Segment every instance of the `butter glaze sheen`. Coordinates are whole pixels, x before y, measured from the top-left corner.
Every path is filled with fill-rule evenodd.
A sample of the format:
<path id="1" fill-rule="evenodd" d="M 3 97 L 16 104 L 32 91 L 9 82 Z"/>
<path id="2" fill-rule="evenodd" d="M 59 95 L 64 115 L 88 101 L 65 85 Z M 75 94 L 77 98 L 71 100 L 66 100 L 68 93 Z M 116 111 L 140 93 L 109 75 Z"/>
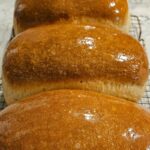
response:
<path id="1" fill-rule="evenodd" d="M 134 150 L 136 149 L 141 150 L 145 149 L 146 150 L 150 147 L 150 113 L 145 110 L 135 103 L 130 102 L 125 100 L 93 92 L 74 90 L 59 90 L 57 91 L 52 91 L 38 94 L 11 105 L 7 107 L 7 108 L 0 112 L 0 140 L 1 150 L 19 150 L 17 149 L 26 150 L 34 150 L 32 149 L 41 150 L 71 150 L 75 150 L 79 149 L 84 150 L 121 150 L 119 149 L 128 150 Z"/>

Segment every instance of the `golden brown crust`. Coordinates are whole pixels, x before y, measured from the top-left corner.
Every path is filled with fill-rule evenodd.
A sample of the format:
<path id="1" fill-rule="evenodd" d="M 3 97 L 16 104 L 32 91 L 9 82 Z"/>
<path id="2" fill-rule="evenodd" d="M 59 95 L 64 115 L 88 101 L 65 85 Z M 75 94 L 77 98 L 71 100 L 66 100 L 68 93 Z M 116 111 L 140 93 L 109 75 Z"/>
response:
<path id="1" fill-rule="evenodd" d="M 22 32 L 23 31 L 28 28 L 42 24 L 52 23 L 63 20 L 71 21 L 80 20 L 80 21 L 85 18 L 89 18 L 94 19 L 98 21 L 104 20 L 108 20 L 112 21 L 115 25 L 123 26 L 127 24 L 128 12 L 128 5 L 127 0 L 37 0 L 17 0 L 16 3 L 15 13 L 14 20 L 14 26 L 16 33 Z"/>
<path id="2" fill-rule="evenodd" d="M 132 84 L 144 86 L 146 81 L 148 77 L 148 63 L 147 58 L 145 52 L 140 44 L 134 39 L 128 35 L 122 33 L 114 28 L 103 25 L 85 25 L 63 24 L 57 24 L 48 26 L 38 27 L 33 29 L 29 29 L 12 40 L 7 49 L 4 59 L 3 68 L 3 72 L 5 79 L 8 79 L 8 82 L 15 85 L 33 82 L 54 82 L 74 80 L 86 80 L 90 81 L 99 80 L 106 82 L 110 82 L 110 81 L 123 84 Z"/>
<path id="3" fill-rule="evenodd" d="M 62 90 L 58 91 L 54 91 L 43 93 L 30 97 L 8 107 L 0 113 L 0 141 L 1 149 L 10 150 L 14 150 L 18 149 L 25 150 L 30 150 L 34 149 L 41 150 L 61 150 L 73 150 L 77 149 L 88 150 L 103 150 L 107 149 L 112 150 L 130 150 L 140 150 L 147 149 L 150 145 L 150 113 L 146 111 L 136 104 L 117 98 L 104 95 L 93 92 L 82 91 L 72 90 Z"/>

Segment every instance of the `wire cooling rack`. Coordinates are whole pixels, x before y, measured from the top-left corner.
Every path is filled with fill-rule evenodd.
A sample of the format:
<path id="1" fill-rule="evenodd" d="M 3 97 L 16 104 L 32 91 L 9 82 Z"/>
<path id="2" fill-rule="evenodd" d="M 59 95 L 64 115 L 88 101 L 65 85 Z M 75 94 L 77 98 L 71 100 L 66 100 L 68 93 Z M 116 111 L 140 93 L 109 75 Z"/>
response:
<path id="1" fill-rule="evenodd" d="M 6 106 L 3 95 L 2 88 L 2 81 L 0 79 L 0 111 L 2 109 Z"/>
<path id="2" fill-rule="evenodd" d="M 131 17 L 131 23 L 130 34 L 139 41 L 140 41 L 143 46 L 145 46 L 144 41 L 142 38 L 142 32 L 140 20 L 137 16 L 133 15 Z M 140 104 L 144 106 L 145 107 L 150 109 L 150 77 L 149 75 L 149 80 L 147 84 L 146 89 L 144 96 L 139 103 Z M 0 81 L 0 110 L 2 109 L 6 106 L 3 95 L 2 88 L 2 81 Z M 139 1 L 140 3 L 140 0 L 135 0 L 136 2 Z"/>
<path id="3" fill-rule="evenodd" d="M 131 23 L 130 34 L 136 38 L 136 39 L 140 41 L 143 46 L 145 47 L 144 39 L 142 37 L 142 30 L 140 21 L 139 17 L 138 17 L 134 15 L 132 15 L 131 18 Z M 150 75 L 149 78 L 146 88 L 144 96 L 139 103 L 140 104 L 144 106 L 145 107 L 150 109 Z M 136 3 L 139 2 L 140 4 L 141 0 L 132 0 L 136 2 Z"/>
<path id="4" fill-rule="evenodd" d="M 141 39 L 142 33 L 142 32 L 140 20 L 138 16 L 132 15 L 131 15 L 130 19 L 131 17 L 131 24 L 130 33 L 133 37 L 134 35 L 134 39 L 135 38 L 140 41 L 141 41 L 142 37 Z"/>

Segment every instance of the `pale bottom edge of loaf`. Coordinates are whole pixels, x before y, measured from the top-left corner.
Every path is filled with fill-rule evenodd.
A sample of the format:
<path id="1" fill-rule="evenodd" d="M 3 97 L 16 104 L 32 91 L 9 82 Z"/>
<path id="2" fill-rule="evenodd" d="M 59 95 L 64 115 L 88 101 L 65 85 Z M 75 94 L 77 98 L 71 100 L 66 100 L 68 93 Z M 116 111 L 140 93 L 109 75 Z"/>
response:
<path id="1" fill-rule="evenodd" d="M 19 83 L 14 85 L 10 84 L 10 83 L 3 79 L 3 84 L 4 96 L 7 103 L 8 104 L 10 104 L 16 101 L 17 100 L 22 99 L 29 96 L 36 94 L 40 92 L 51 90 L 68 89 L 74 89 L 87 90 L 99 92 L 118 97 L 133 101 L 137 101 L 142 97 L 144 92 L 145 86 L 136 85 L 130 84 L 124 84 L 115 82 L 107 81 L 102 81 L 98 80 L 92 81 L 78 80 L 80 81 L 74 80 L 63 81 L 51 82 L 35 82 L 23 84 L 19 85 Z"/>

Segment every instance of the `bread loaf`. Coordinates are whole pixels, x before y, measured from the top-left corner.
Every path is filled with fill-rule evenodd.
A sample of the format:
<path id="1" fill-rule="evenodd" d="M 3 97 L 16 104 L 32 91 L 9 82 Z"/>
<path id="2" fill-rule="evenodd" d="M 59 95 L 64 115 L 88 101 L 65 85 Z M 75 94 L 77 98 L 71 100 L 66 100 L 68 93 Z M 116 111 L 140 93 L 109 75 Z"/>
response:
<path id="1" fill-rule="evenodd" d="M 145 85 L 148 78 L 148 61 L 144 50 L 140 44 L 133 38 L 112 27 L 104 25 L 77 25 L 68 23 L 70 24 L 57 24 L 39 27 L 27 30 L 11 41 L 6 51 L 3 63 L 3 86 L 5 98 L 8 104 L 25 97 L 42 91 L 60 89 L 76 89 L 91 90 L 101 92 L 131 100 L 136 101 L 142 97 L 143 95 Z"/>
<path id="2" fill-rule="evenodd" d="M 27 98 L 22 101 L 16 103 L 9 106 L 0 113 L 0 150 L 34 150 L 32 149 L 40 150 L 74 150 L 78 149 L 85 150 L 148 150 L 150 146 L 150 113 L 145 111 L 143 108 L 134 103 L 123 100 L 114 97 L 108 96 L 93 92 L 68 90 L 62 90 L 58 91 L 54 91 L 43 93 Z"/>
<path id="3" fill-rule="evenodd" d="M 15 34 L 17 34 L 29 28 L 34 27 L 38 25 L 45 24 L 51 24 L 60 21 L 70 21 L 75 23 L 82 22 L 90 22 L 88 23 L 97 22 L 101 22 L 112 23 L 119 27 L 120 28 L 125 31 L 127 31 L 129 27 L 129 20 L 128 5 L 127 0 L 37 0 L 17 0 L 16 2 L 16 6 L 14 16 L 14 24 Z"/>

